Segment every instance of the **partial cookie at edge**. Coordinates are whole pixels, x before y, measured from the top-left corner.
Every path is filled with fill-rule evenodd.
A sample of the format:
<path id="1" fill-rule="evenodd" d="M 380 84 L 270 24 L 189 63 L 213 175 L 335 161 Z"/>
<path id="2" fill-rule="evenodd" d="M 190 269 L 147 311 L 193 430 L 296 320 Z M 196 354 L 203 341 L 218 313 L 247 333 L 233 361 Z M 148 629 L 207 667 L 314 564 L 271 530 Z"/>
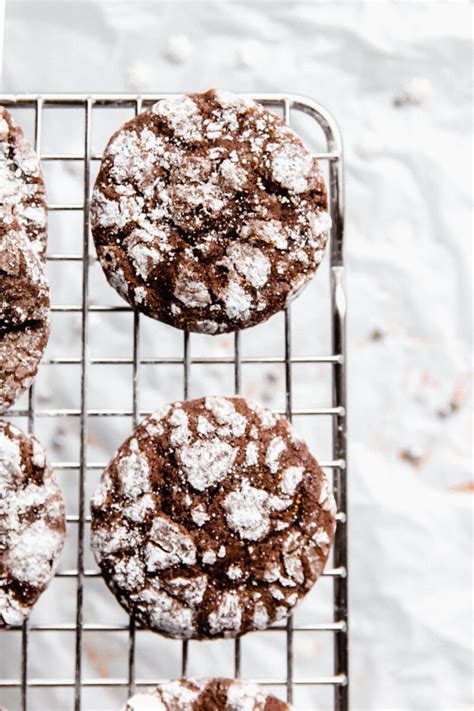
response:
<path id="1" fill-rule="evenodd" d="M 47 211 L 44 178 L 40 162 L 38 157 L 25 138 L 22 130 L 6 109 L 0 105 L 0 235 L 12 231 L 19 231 L 30 243 L 32 249 L 44 260 L 47 243 Z"/>
<path id="2" fill-rule="evenodd" d="M 0 236 L 0 412 L 10 407 L 31 384 L 35 376 L 48 341 L 50 328 L 49 315 L 50 300 L 48 283 L 44 273 L 44 265 L 40 257 L 30 246 L 28 239 L 19 232 L 13 231 Z"/>
<path id="3" fill-rule="evenodd" d="M 138 693 L 129 699 L 123 711 L 205 711 L 211 708 L 221 711 L 236 711 L 240 709 L 244 711 L 292 711 L 292 706 L 255 684 L 227 678 L 215 678 L 213 679 L 183 679 L 161 684 L 149 693 Z"/>
<path id="4" fill-rule="evenodd" d="M 43 448 L 36 439 L 8 423 L 0 420 L 0 526 L 1 536 L 0 559 L 1 574 L 0 579 L 0 626 L 21 624 L 30 613 L 33 606 L 52 578 L 64 543 L 65 529 L 64 501 Z"/>

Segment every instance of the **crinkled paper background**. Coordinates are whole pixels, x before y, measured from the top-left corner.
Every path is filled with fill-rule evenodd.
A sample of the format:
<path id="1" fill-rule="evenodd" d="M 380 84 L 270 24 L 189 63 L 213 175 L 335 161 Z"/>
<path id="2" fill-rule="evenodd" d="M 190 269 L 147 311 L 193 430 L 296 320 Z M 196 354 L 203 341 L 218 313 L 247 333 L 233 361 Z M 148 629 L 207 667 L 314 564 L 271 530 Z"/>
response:
<path id="1" fill-rule="evenodd" d="M 335 115 L 343 132 L 346 160 L 346 240 L 349 370 L 351 698 L 356 711 L 448 711 L 472 708 L 471 668 L 472 482 L 470 436 L 471 197 L 471 9 L 468 3 L 302 2 L 11 2 L 7 3 L 3 72 L 3 92 L 84 92 L 205 90 L 213 85 L 236 91 L 289 91 L 314 97 Z M 326 264 L 294 308 L 294 353 L 324 353 L 329 347 Z M 31 634 L 29 670 L 32 677 L 73 678 L 74 633 Z M 84 639 L 85 677 L 126 675 L 126 634 L 90 634 Z M 90 408 L 131 407 L 131 367 L 90 367 Z M 38 407 L 79 407 L 79 368 L 43 366 L 36 385 Z M 264 635 L 243 641 L 244 676 L 285 675 L 284 637 Z M 131 355 L 131 323 L 128 313 L 113 321 L 91 316 L 91 355 Z M 179 675 L 179 646 L 144 633 L 137 650 L 137 675 Z M 37 419 L 37 432 L 55 460 L 77 460 L 78 430 L 74 419 Z M 331 674 L 330 633 L 300 636 L 294 644 L 298 676 Z M 330 405 L 329 366 L 294 367 L 295 407 Z M 182 397 L 181 368 L 145 369 L 141 381 L 141 408 Z M 278 368 L 243 369 L 243 392 L 277 408 L 284 405 L 284 372 Z M 106 462 L 130 429 L 130 419 L 96 419 L 90 423 L 89 460 Z M 32 622 L 74 622 L 74 587 L 55 580 L 34 611 Z M 123 622 L 126 618 L 100 580 L 90 580 L 84 597 L 86 622 Z M 192 673 L 232 673 L 232 643 L 218 642 L 190 648 Z M 181 355 L 181 333 L 142 318 L 142 354 Z M 278 316 L 242 339 L 244 354 L 283 354 L 282 319 Z M 192 366 L 191 396 L 233 391 L 233 368 Z M 55 303 L 80 303 L 80 270 L 57 262 L 49 266 Z M 54 317 L 49 356 L 78 355 L 80 346 L 79 319 Z M 45 131 L 42 150 L 81 150 L 81 136 L 63 111 Z M 73 168 L 55 165 L 47 173 L 51 201 L 81 198 L 81 174 Z M 51 216 L 50 251 L 80 252 L 81 223 Z M 296 424 L 321 460 L 330 458 L 330 428 L 322 422 L 304 418 Z M 300 621 L 324 621 L 331 613 L 329 587 L 324 579 L 299 612 Z M 38 689 L 30 692 L 31 707 L 39 711 L 72 709 L 71 690 Z M 91 688 L 84 692 L 84 709 L 118 709 L 126 692 Z M 20 635 L 2 636 L 1 672 L 6 677 L 18 676 Z M 297 709 L 330 709 L 331 693 L 325 688 L 312 692 L 302 689 L 295 698 Z M 96 266 L 90 270 L 92 303 L 120 303 Z M 197 338 L 192 353 L 232 355 L 232 338 Z M 77 471 L 61 474 L 70 512 L 74 513 Z M 96 138 L 98 151 L 122 117 L 117 114 Z M 61 567 L 75 565 L 74 530 Z M 17 694 L 6 691 L 4 703 L 12 709 L 20 704 Z M 88 479 L 88 494 L 98 478 L 94 472 Z M 309 125 L 300 126 L 303 137 L 312 135 Z"/>

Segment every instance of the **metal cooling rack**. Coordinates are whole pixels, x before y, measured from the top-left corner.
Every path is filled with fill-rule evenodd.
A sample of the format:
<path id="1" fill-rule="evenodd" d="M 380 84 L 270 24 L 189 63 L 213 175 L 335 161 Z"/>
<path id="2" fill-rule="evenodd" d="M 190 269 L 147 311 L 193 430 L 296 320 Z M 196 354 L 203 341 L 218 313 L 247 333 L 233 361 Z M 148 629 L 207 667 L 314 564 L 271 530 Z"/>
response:
<path id="1" fill-rule="evenodd" d="M 183 333 L 183 356 L 175 358 L 141 358 L 139 351 L 140 315 L 135 311 L 133 318 L 133 358 L 90 358 L 89 353 L 89 313 L 94 312 L 132 311 L 128 306 L 89 305 L 89 267 L 94 257 L 89 255 L 91 162 L 102 157 L 92 153 L 91 136 L 94 108 L 127 108 L 139 112 L 168 94 L 138 96 L 127 94 L 90 95 L 66 94 L 35 96 L 37 95 L 0 95 L 0 105 L 34 110 L 34 142 L 36 151 L 43 161 L 82 161 L 84 168 L 83 201 L 79 204 L 49 204 L 49 211 L 78 211 L 84 215 L 80 254 L 48 254 L 49 261 L 82 261 L 82 296 L 80 305 L 52 305 L 52 312 L 81 313 L 81 358 L 47 358 L 43 365 L 75 364 L 81 367 L 80 409 L 41 409 L 35 405 L 34 386 L 30 389 L 27 410 L 11 409 L 4 417 L 26 417 L 29 431 L 34 432 L 35 418 L 77 417 L 80 422 L 79 462 L 51 462 L 56 470 L 79 470 L 78 515 L 68 515 L 68 536 L 78 536 L 77 569 L 59 571 L 56 576 L 76 579 L 76 608 L 75 623 L 50 625 L 24 623 L 21 629 L 21 663 L 17 679 L 0 679 L 0 688 L 20 689 L 22 711 L 29 710 L 28 690 L 35 687 L 62 687 L 74 689 L 73 711 L 83 710 L 82 690 L 87 687 L 125 687 L 131 695 L 136 688 L 155 686 L 162 678 L 141 679 L 135 677 L 135 641 L 139 630 L 131 619 L 128 625 L 83 624 L 83 592 L 85 579 L 100 576 L 98 570 L 85 569 L 84 558 L 85 522 L 91 519 L 86 515 L 85 486 L 87 470 L 101 470 L 106 464 L 89 462 L 87 450 L 88 422 L 89 417 L 131 416 L 135 425 L 147 412 L 139 408 L 140 365 L 180 364 L 183 369 L 183 397 L 188 397 L 191 364 L 233 364 L 235 393 L 241 390 L 241 364 L 285 364 L 286 406 L 282 412 L 291 420 L 294 415 L 312 415 L 332 418 L 332 460 L 319 463 L 333 473 L 333 487 L 337 505 L 337 527 L 333 551 L 333 567 L 325 570 L 323 575 L 333 578 L 333 619 L 323 624 L 295 626 L 291 616 L 285 625 L 274 625 L 271 630 L 286 630 L 286 678 L 257 679 L 259 683 L 269 686 L 286 686 L 288 702 L 292 702 L 296 686 L 330 686 L 334 688 L 333 707 L 336 711 L 345 711 L 349 708 L 348 659 L 346 444 L 346 353 L 345 330 L 346 300 L 344 287 L 343 232 L 343 161 L 341 137 L 336 123 L 328 112 L 311 99 L 289 94 L 247 95 L 282 114 L 289 125 L 292 112 L 301 112 L 312 118 L 324 132 L 328 152 L 315 154 L 319 161 L 328 163 L 331 227 L 330 246 L 330 269 L 332 348 L 329 355 L 294 357 L 292 352 L 290 307 L 285 311 L 284 328 L 285 357 L 241 357 L 239 333 L 235 334 L 234 357 L 191 357 L 190 342 L 191 334 Z M 102 632 L 128 630 L 128 673 L 126 678 L 84 678 L 82 668 L 83 630 Z M 29 642 L 32 633 L 71 631 L 75 633 L 74 678 L 30 678 L 28 671 Z M 112 365 L 121 363 L 133 365 L 133 397 L 131 410 L 96 410 L 88 408 L 88 367 L 92 364 Z M 84 120 L 83 153 L 42 153 L 41 148 L 42 120 L 44 107 L 70 108 L 82 114 Z M 296 632 L 331 632 L 334 636 L 333 675 L 296 679 L 292 636 Z M 332 407 L 294 409 L 292 401 L 292 366 L 296 363 L 330 363 L 332 376 Z M 241 663 L 241 646 L 238 638 L 234 643 L 234 673 L 239 678 Z M 182 642 L 181 674 L 186 677 L 188 657 L 188 642 Z"/>

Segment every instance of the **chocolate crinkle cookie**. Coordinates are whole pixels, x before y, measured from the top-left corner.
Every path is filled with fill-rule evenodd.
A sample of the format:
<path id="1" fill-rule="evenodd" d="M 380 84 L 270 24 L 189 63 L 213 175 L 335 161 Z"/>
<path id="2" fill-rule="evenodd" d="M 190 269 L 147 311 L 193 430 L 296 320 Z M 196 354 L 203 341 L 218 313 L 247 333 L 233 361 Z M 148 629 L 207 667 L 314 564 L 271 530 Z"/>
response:
<path id="1" fill-rule="evenodd" d="M 297 602 L 307 593 L 323 570 L 335 531 L 335 503 L 325 475 L 303 441 L 295 435 L 287 420 L 242 398 L 211 397 L 168 405 L 143 421 L 118 451 L 104 473 L 92 501 L 92 547 L 107 584 L 125 609 L 142 625 L 170 637 L 186 639 L 230 637 L 265 628 L 288 615 Z"/>
<path id="2" fill-rule="evenodd" d="M 184 679 L 161 684 L 150 693 L 139 693 L 130 698 L 125 707 L 124 711 L 291 711 L 292 707 L 266 691 L 255 684 L 224 678 L 193 680 Z"/>
<path id="3" fill-rule="evenodd" d="M 44 180 L 40 162 L 36 154 L 24 137 L 23 132 L 5 108 L 0 106 L 0 235 L 10 230 L 21 233 L 30 242 L 32 249 L 44 258 L 46 250 L 47 238 L 46 228 L 47 222 L 47 215 Z"/>
<path id="4" fill-rule="evenodd" d="M 92 229 L 98 255 L 109 282 L 125 300 L 145 314 L 177 327 L 207 334 L 233 331 L 258 324 L 285 307 L 314 274 L 324 254 L 330 222 L 327 210 L 327 191 L 316 159 L 308 153 L 301 141 L 280 118 L 257 103 L 226 92 L 212 90 L 202 94 L 180 95 L 162 100 L 120 128 L 112 137 L 105 152 L 92 197 Z"/>
<path id="5" fill-rule="evenodd" d="M 49 287 L 44 272 L 44 263 L 36 250 L 32 249 L 30 241 L 19 231 L 12 230 L 0 233 L 0 412 L 8 408 L 31 383 L 36 373 L 48 340 L 50 328 L 49 319 Z"/>
<path id="6" fill-rule="evenodd" d="M 65 527 L 64 502 L 43 448 L 36 439 L 7 423 L 0 420 L 0 626 L 11 625 L 20 625 L 29 614 L 33 606 L 52 578 L 64 543 Z"/>
<path id="7" fill-rule="evenodd" d="M 21 129 L 4 108 L 0 106 L 0 412 L 11 406 L 23 391 L 29 387 L 36 373 L 49 337 L 49 287 L 44 273 L 47 238 L 46 225 L 46 202 L 43 176 L 38 158 L 24 137 Z"/>

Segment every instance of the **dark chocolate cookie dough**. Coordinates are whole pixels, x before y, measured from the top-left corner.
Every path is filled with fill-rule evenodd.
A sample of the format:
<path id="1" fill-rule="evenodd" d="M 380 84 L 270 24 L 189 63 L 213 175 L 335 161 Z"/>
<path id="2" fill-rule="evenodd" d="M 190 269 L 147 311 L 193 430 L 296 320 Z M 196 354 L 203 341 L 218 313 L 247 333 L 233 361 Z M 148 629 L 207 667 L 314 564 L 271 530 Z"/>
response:
<path id="1" fill-rule="evenodd" d="M 191 680 L 183 679 L 161 684 L 150 693 L 139 693 L 130 698 L 125 707 L 125 711 L 291 711 L 291 706 L 266 691 L 255 684 L 238 681 L 233 679 L 216 678 L 214 679 Z"/>
<path id="2" fill-rule="evenodd" d="M 120 128 L 109 141 L 94 189 L 92 203 L 92 226 L 97 253 L 109 282 L 130 304 L 148 315 L 180 328 L 211 334 L 237 330 L 258 324 L 283 308 L 311 278 L 323 257 L 330 222 L 327 211 L 327 192 L 318 164 L 291 130 L 278 116 L 252 101 L 224 92 L 211 90 L 204 94 L 179 95 L 159 102 Z"/>
<path id="3" fill-rule="evenodd" d="M 21 624 L 53 576 L 64 543 L 65 527 L 64 504 L 60 489 L 57 485 L 43 448 L 36 439 L 7 423 L 0 420 L 0 626 Z"/>
<path id="4" fill-rule="evenodd" d="M 234 637 L 251 630 L 262 629 L 285 617 L 312 586 L 325 566 L 335 528 L 335 504 L 325 475 L 303 441 L 296 436 L 287 420 L 242 398 L 211 397 L 168 405 L 142 422 L 120 448 L 102 476 L 101 483 L 92 500 L 92 548 L 107 583 L 125 609 L 134 616 L 138 623 L 176 639 Z"/>

